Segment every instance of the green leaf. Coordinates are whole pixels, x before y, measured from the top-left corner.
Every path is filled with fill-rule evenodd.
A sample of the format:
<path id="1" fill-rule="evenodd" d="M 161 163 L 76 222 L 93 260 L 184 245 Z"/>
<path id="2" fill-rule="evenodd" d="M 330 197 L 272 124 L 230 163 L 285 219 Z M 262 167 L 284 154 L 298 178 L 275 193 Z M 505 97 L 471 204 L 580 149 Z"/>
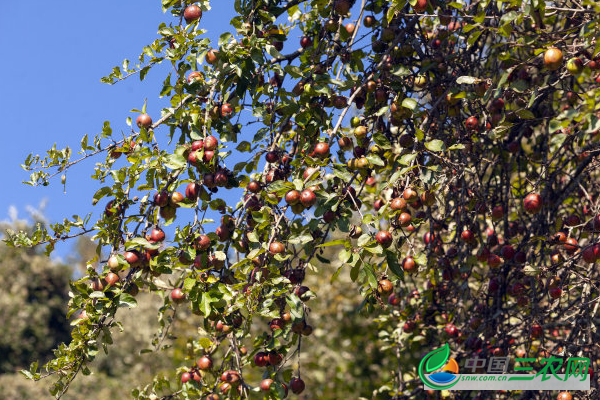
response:
<path id="1" fill-rule="evenodd" d="M 358 244 L 358 246 L 362 247 L 364 246 L 372 240 L 372 239 L 371 235 L 364 233 L 359 237 L 357 244 Z"/>
<path id="2" fill-rule="evenodd" d="M 242 141 L 237 145 L 236 150 L 242 152 L 247 152 L 251 150 L 251 145 L 250 143 L 246 141 Z"/>
<path id="3" fill-rule="evenodd" d="M 23 369 L 19 371 L 20 373 L 29 379 L 32 380 L 34 379 L 33 374 L 27 370 Z"/>
<path id="4" fill-rule="evenodd" d="M 200 310 L 204 315 L 205 316 L 206 316 L 210 315 L 211 311 L 211 302 L 213 302 L 213 300 L 208 292 L 206 292 L 201 295 Z"/>
<path id="5" fill-rule="evenodd" d="M 589 124 L 586 130 L 586 133 L 596 132 L 594 131 L 600 130 L 600 118 L 592 114 L 588 116 L 589 118 Z"/>
<path id="6" fill-rule="evenodd" d="M 298 244 L 302 245 L 303 244 L 308 243 L 314 240 L 311 234 L 303 234 L 301 235 L 289 237 L 291 238 L 288 241 L 288 243 L 293 244 Z"/>
<path id="7" fill-rule="evenodd" d="M 373 269 L 372 265 L 368 264 L 365 264 L 363 270 L 365 271 L 369 283 L 372 288 L 377 288 L 378 284 L 378 282 Z"/>
<path id="8" fill-rule="evenodd" d="M 369 162 L 374 165 L 383 166 L 385 166 L 385 164 L 383 160 L 377 155 L 372 153 L 369 153 L 366 157 Z"/>
<path id="9" fill-rule="evenodd" d="M 375 130 L 372 135 L 374 142 L 383 148 L 390 148 L 391 146 L 390 142 L 382 132 L 378 130 Z"/>
<path id="10" fill-rule="evenodd" d="M 443 141 L 438 139 L 434 139 L 424 144 L 427 149 L 434 152 L 437 152 L 445 150 L 445 145 Z"/>
<path id="11" fill-rule="evenodd" d="M 409 154 L 405 154 L 397 161 L 402 165 L 409 165 L 413 160 L 417 158 L 418 154 L 419 153 L 407 153 Z M 397 180 L 395 179 L 391 179 L 389 180 L 394 182 Z"/>
<path id="12" fill-rule="evenodd" d="M 459 84 L 472 84 L 476 83 L 480 81 L 480 79 L 475 77 L 469 76 L 461 76 L 457 78 L 456 83 Z"/>
<path id="13" fill-rule="evenodd" d="M 339 240 L 335 240 L 318 245 L 317 247 L 326 247 L 338 245 L 345 245 L 347 242 L 347 240 L 343 239 L 337 239 Z"/>
<path id="14" fill-rule="evenodd" d="M 218 42 L 218 45 L 221 46 L 224 44 L 229 42 L 232 37 L 232 35 L 230 32 L 226 32 L 220 35 Z"/>
<path id="15" fill-rule="evenodd" d="M 164 165 L 169 168 L 175 170 L 181 169 L 185 167 L 187 163 L 187 161 L 182 155 L 174 154 L 169 154 L 165 159 Z"/>
<path id="16" fill-rule="evenodd" d="M 126 307 L 133 308 L 137 307 L 137 302 L 134 297 L 127 293 L 122 293 L 119 297 L 118 303 L 118 307 Z"/>
<path id="17" fill-rule="evenodd" d="M 403 107 L 414 111 L 418 104 L 416 100 L 412 98 L 406 98 L 402 101 L 402 105 Z"/>
<path id="18" fill-rule="evenodd" d="M 345 182 L 349 182 L 352 178 L 352 174 L 347 170 L 346 166 L 334 165 L 333 168 L 333 172 L 335 176 L 339 178 L 343 181 Z"/>
<path id="19" fill-rule="evenodd" d="M 526 119 L 535 119 L 535 115 L 530 111 L 526 109 L 522 109 L 517 111 L 517 115 L 521 118 Z"/>
<path id="20" fill-rule="evenodd" d="M 140 246 L 142 246 L 147 249 L 158 249 L 161 245 L 157 243 L 153 244 L 151 243 L 147 240 L 145 238 L 137 237 L 138 238 L 133 238 L 129 240 L 125 243 L 125 247 L 128 248 Z"/>
<path id="21" fill-rule="evenodd" d="M 290 293 L 286 298 L 286 302 L 290 308 L 290 312 L 292 316 L 296 319 L 301 319 L 303 316 L 303 310 L 302 303 L 298 296 L 293 293 Z"/>
<path id="22" fill-rule="evenodd" d="M 103 187 L 97 191 L 94 195 L 93 198 L 94 204 L 98 202 L 101 199 L 112 192 L 111 188 L 109 187 Z"/>
<path id="23" fill-rule="evenodd" d="M 350 250 L 344 249 L 338 253 L 338 256 L 339 260 L 343 263 L 347 263 L 350 259 L 352 255 L 352 253 Z"/>
<path id="24" fill-rule="evenodd" d="M 389 182 L 389 184 L 390 186 L 395 184 L 404 174 L 402 170 L 398 170 L 390 177 Z"/>
<path id="25" fill-rule="evenodd" d="M 203 337 L 199 339 L 199 344 L 202 348 L 207 349 L 208 349 L 213 345 L 212 341 L 209 338 Z"/>
<path id="26" fill-rule="evenodd" d="M 404 279 L 404 270 L 403 270 L 398 262 L 398 259 L 397 254 L 394 253 L 389 251 L 386 251 L 386 256 L 387 264 L 389 268 L 394 274 L 395 275 L 401 279 Z"/>
<path id="27" fill-rule="evenodd" d="M 284 71 L 291 75 L 293 78 L 297 79 L 302 77 L 302 71 L 299 67 L 291 65 L 288 65 L 284 67 Z"/>
<path id="28" fill-rule="evenodd" d="M 191 277 L 189 277 L 184 280 L 184 284 L 183 287 L 186 292 L 189 292 L 194 287 L 196 283 L 196 279 Z"/>
<path id="29" fill-rule="evenodd" d="M 389 106 L 385 106 L 381 108 L 374 114 L 377 116 L 381 116 L 385 114 L 389 109 Z"/>
<path id="30" fill-rule="evenodd" d="M 360 264 L 356 264 L 358 265 L 353 266 L 350 272 L 350 275 L 351 279 L 353 282 L 357 280 L 360 270 Z"/>
<path id="31" fill-rule="evenodd" d="M 477 31 L 476 31 L 468 37 L 467 43 L 469 44 L 469 46 L 473 45 L 478 38 L 479 38 L 483 31 L 484 30 L 479 30 Z"/>
<path id="32" fill-rule="evenodd" d="M 522 270 L 525 275 L 530 276 L 536 276 L 540 274 L 540 269 L 536 267 L 530 265 L 526 265 Z"/>
<path id="33" fill-rule="evenodd" d="M 330 280 L 330 283 L 332 283 L 336 280 L 340 273 L 343 267 L 343 266 L 344 265 L 340 266 L 332 276 Z"/>
<path id="34" fill-rule="evenodd" d="M 550 144 L 555 147 L 557 147 L 561 146 L 564 142 L 566 140 L 567 136 L 565 133 L 562 133 L 553 135 L 550 140 Z"/>

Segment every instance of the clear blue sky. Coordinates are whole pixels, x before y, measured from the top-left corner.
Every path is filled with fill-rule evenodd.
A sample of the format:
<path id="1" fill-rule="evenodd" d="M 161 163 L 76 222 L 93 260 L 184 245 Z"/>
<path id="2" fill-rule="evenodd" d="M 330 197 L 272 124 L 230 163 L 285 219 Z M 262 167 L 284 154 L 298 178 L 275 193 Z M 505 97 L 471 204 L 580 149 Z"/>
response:
<path id="1" fill-rule="evenodd" d="M 82 164 L 69 173 L 66 195 L 58 180 L 48 187 L 31 187 L 20 183 L 29 177 L 20 165 L 29 153 L 42 154 L 56 142 L 59 149 L 68 145 L 77 152 L 81 137 L 87 133 L 89 138 L 100 132 L 103 122 L 109 120 L 115 132 L 128 129 L 125 121 L 128 116 L 136 117 L 129 110 L 142 107 L 144 99 L 148 97 L 148 113 L 159 116 L 161 106 L 158 93 L 165 76 L 164 68 L 151 71 L 143 82 L 136 77 L 113 86 L 100 83 L 100 78 L 106 75 L 126 58 L 134 62 L 144 46 L 156 38 L 159 22 L 178 22 L 168 13 L 163 15 L 159 0 L 104 0 L 100 2 L 87 2 L 68 0 L 53 2 L 33 0 L 27 2 L 17 1 L 5 2 L 0 13 L 0 45 L 3 55 L 0 65 L 0 107 L 2 114 L 0 157 L 2 167 L 0 205 L 0 220 L 7 220 L 10 205 L 17 206 L 21 219 L 26 216 L 25 209 L 27 205 L 36 207 L 44 198 L 48 201 L 45 214 L 52 223 L 74 214 L 83 215 L 90 211 L 92 194 L 99 188 L 98 182 L 88 178 L 93 172 L 93 161 Z M 215 39 L 222 33 L 232 17 L 233 1 L 213 1 L 212 10 L 204 14 L 202 25 L 208 32 L 208 36 Z M 64 255 L 68 248 L 57 248 L 59 255 Z"/>

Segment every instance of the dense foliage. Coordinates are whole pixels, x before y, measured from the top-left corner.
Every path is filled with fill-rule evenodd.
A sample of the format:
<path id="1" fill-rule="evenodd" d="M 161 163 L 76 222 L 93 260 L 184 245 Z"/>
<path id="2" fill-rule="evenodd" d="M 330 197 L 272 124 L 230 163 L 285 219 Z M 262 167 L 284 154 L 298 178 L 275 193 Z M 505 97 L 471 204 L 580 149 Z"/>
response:
<path id="1" fill-rule="evenodd" d="M 110 83 L 145 74 L 158 63 L 173 65 L 159 93 L 171 100 L 160 116 L 148 116 L 143 107 L 126 137 L 115 134 L 107 121 L 97 138 L 81 140 L 82 159 L 96 157 L 93 177 L 104 184 L 92 201 L 105 207 L 97 221 L 78 217 L 32 234 L 11 233 L 8 243 L 24 246 L 46 244 L 49 253 L 57 241 L 89 232 L 110 257 L 91 261 L 85 276 L 71 284 L 70 314 L 78 313 L 70 344 L 61 347 L 45 369 L 57 377 L 51 392 L 59 398 L 99 351 L 108 351 L 120 307 L 134 307 L 140 289 L 160 294 L 165 303 L 158 311 L 162 331 L 152 344 L 156 352 L 171 345 L 172 324 L 183 307 L 198 316 L 198 330 L 186 343 L 187 364 L 133 394 L 134 398 L 280 398 L 304 391 L 301 370 L 333 367 L 302 357 L 320 328 L 311 317 L 311 304 L 328 289 L 321 284 L 307 286 L 312 273 L 328 269 L 334 286 L 343 273 L 362 294 L 361 312 L 373 318 L 355 349 L 385 365 L 384 373 L 371 373 L 367 359 L 362 367 L 376 387 L 357 387 L 355 395 L 382 399 L 439 396 L 466 398 L 468 392 L 425 394 L 415 371 L 422 353 L 449 341 L 456 359 L 489 354 L 584 356 L 597 360 L 598 270 L 600 218 L 597 162 L 599 122 L 599 4 L 594 2 L 494 1 L 451 2 L 426 0 L 332 0 L 236 0 L 231 32 L 224 32 L 216 44 L 203 37 L 202 17 L 211 14 L 208 0 L 190 4 L 175 0 L 162 0 L 163 9 L 174 15 L 133 66 L 127 61 L 102 81 Z M 46 157 L 30 156 L 24 166 L 32 172 L 30 184 L 46 184 L 77 164 L 70 151 L 51 149 Z M 46 373 L 33 368 L 25 373 L 36 380 Z M 597 397 L 595 389 L 583 397 Z"/>
<path id="2" fill-rule="evenodd" d="M 9 248 L 5 244 L 0 244 L 0 313 L 0 321 L 4 321 L 0 343 L 0 373 L 13 372 L 28 366 L 33 360 L 48 361 L 51 357 L 51 350 L 69 338 L 69 324 L 65 317 L 68 300 L 68 282 L 70 275 L 70 269 L 63 265 L 49 264 L 47 258 L 33 251 L 27 252 Z"/>

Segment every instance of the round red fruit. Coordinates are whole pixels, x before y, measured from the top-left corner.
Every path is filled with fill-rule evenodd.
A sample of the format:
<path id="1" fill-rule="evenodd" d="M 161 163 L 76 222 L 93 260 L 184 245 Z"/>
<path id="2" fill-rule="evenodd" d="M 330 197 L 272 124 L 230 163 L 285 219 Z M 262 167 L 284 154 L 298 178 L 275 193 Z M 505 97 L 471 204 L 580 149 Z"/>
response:
<path id="1" fill-rule="evenodd" d="M 185 295 L 181 289 L 179 288 L 175 288 L 171 293 L 171 295 L 170 296 L 172 301 L 176 303 L 180 303 L 184 301 L 185 299 Z"/>
<path id="2" fill-rule="evenodd" d="M 582 251 L 582 256 L 585 262 L 590 263 L 590 264 L 596 262 L 597 258 L 597 256 L 595 250 L 595 246 L 589 246 Z"/>
<path id="3" fill-rule="evenodd" d="M 202 17 L 202 11 L 199 6 L 195 5 L 189 5 L 184 11 L 184 18 L 188 24 L 189 23 L 198 20 Z"/>
<path id="4" fill-rule="evenodd" d="M 394 286 L 392 282 L 387 279 L 381 279 L 378 283 L 378 287 L 377 289 L 380 295 L 386 296 L 392 293 L 394 288 Z"/>
<path id="5" fill-rule="evenodd" d="M 206 235 L 202 234 L 196 239 L 196 246 L 198 250 L 202 251 L 206 250 L 210 247 L 211 243 L 211 242 L 210 238 Z"/>
<path id="6" fill-rule="evenodd" d="M 564 246 L 564 249 L 570 254 L 571 254 L 575 253 L 578 249 L 579 248 L 577 240 L 574 238 L 568 238 L 563 246 Z"/>
<path id="7" fill-rule="evenodd" d="M 393 242 L 393 238 L 390 232 L 388 231 L 379 231 L 376 235 L 375 240 L 381 245 L 385 248 L 389 247 L 392 243 Z"/>
<path id="8" fill-rule="evenodd" d="M 404 271 L 408 272 L 412 272 L 417 270 L 417 265 L 413 257 L 412 256 L 408 256 L 403 259 L 402 264 Z"/>
<path id="9" fill-rule="evenodd" d="M 304 381 L 300 378 L 292 378 L 290 381 L 289 385 L 291 389 L 294 394 L 299 394 L 303 392 L 305 388 L 305 385 Z"/>
<path id="10" fill-rule="evenodd" d="M 530 193 L 524 198 L 523 202 L 523 206 L 526 212 L 530 214 L 536 214 L 540 212 L 543 206 L 543 201 L 541 196 L 537 193 Z"/>
<path id="11" fill-rule="evenodd" d="M 261 190 L 261 185 L 259 182 L 255 181 L 252 181 L 248 184 L 247 189 L 252 193 L 259 193 Z"/>
<path id="12" fill-rule="evenodd" d="M 262 391 L 269 391 L 271 386 L 274 382 L 272 379 L 268 378 L 267 379 L 263 379 L 260 386 Z"/>
<path id="13" fill-rule="evenodd" d="M 300 41 L 300 46 L 303 48 L 307 48 L 311 46 L 312 46 L 313 42 L 311 38 L 306 36 L 303 36 Z"/>
<path id="14" fill-rule="evenodd" d="M 139 265 L 141 261 L 141 259 L 140 255 L 138 251 L 133 250 L 131 251 L 126 251 L 124 254 L 124 258 L 126 262 L 130 264 L 131 267 L 135 267 Z"/>
<path id="15" fill-rule="evenodd" d="M 306 189 L 301 192 L 300 197 L 300 201 L 304 207 L 308 208 L 315 204 L 317 200 L 317 198 L 314 192 L 310 190 Z"/>
<path id="16" fill-rule="evenodd" d="M 112 286 L 116 284 L 119 280 L 119 276 L 116 274 L 112 272 L 111 272 L 106 275 L 105 280 L 108 286 Z"/>
<path id="17" fill-rule="evenodd" d="M 323 158 L 327 157 L 329 154 L 329 147 L 328 143 L 322 142 L 320 142 L 315 145 L 314 152 L 316 156 Z"/>
<path id="18" fill-rule="evenodd" d="M 165 238 L 165 234 L 163 230 L 159 228 L 154 228 L 151 232 L 150 237 L 151 241 L 156 242 L 162 242 Z"/>
<path id="19" fill-rule="evenodd" d="M 453 324 L 447 324 L 445 328 L 445 333 L 452 337 L 456 337 L 458 335 L 458 331 L 457 327 Z"/>
<path id="20" fill-rule="evenodd" d="M 259 367 L 264 367 L 268 365 L 268 357 L 267 353 L 261 351 L 261 352 L 256 353 L 254 360 L 255 365 Z"/>
<path id="21" fill-rule="evenodd" d="M 532 325 L 530 329 L 530 336 L 534 339 L 540 338 L 543 334 L 543 329 L 540 325 L 534 324 L 536 325 Z"/>
<path id="22" fill-rule="evenodd" d="M 213 151 L 217 149 L 218 145 L 218 138 L 217 140 L 214 136 L 210 135 L 211 136 L 206 137 L 204 141 L 204 149 L 206 150 Z"/>
<path id="23" fill-rule="evenodd" d="M 475 241 L 475 237 L 472 231 L 467 229 L 461 233 L 461 239 L 466 242 L 469 243 L 471 243 Z"/>
<path id="24" fill-rule="evenodd" d="M 142 127 L 146 129 L 150 128 L 152 125 L 152 118 L 147 114 L 142 114 L 137 117 L 136 122 L 137 126 L 141 128 Z"/>
<path id="25" fill-rule="evenodd" d="M 555 47 L 551 47 L 545 52 L 544 57 L 544 65 L 550 70 L 555 70 L 559 68 L 563 63 L 563 54 L 561 50 Z"/>
<path id="26" fill-rule="evenodd" d="M 269 247 L 269 252 L 273 255 L 282 253 L 285 251 L 285 247 L 283 243 L 276 241 L 274 242 L 272 242 Z"/>
<path id="27" fill-rule="evenodd" d="M 197 362 L 198 367 L 202 370 L 207 370 L 211 369 L 213 364 L 212 359 L 208 356 L 202 356 Z"/>
<path id="28" fill-rule="evenodd" d="M 510 260 L 514 258 L 516 253 L 515 249 L 510 245 L 504 245 L 501 249 L 501 256 L 506 260 Z"/>
<path id="29" fill-rule="evenodd" d="M 557 397 L 557 400 L 572 400 L 572 394 L 571 396 L 570 392 L 564 391 L 562 392 L 560 392 Z"/>
<path id="30" fill-rule="evenodd" d="M 270 163 L 275 163 L 279 161 L 279 155 L 274 151 L 270 151 L 268 152 L 267 152 L 265 157 L 267 162 Z"/>
<path id="31" fill-rule="evenodd" d="M 478 119 L 476 117 L 472 116 L 465 121 L 465 127 L 469 130 L 474 131 L 472 130 L 477 130 L 479 123 Z"/>
<path id="32" fill-rule="evenodd" d="M 556 299 L 560 297 L 562 293 L 562 291 L 560 288 L 556 287 L 549 289 L 549 294 L 551 298 Z"/>
<path id="33" fill-rule="evenodd" d="M 233 109 L 229 103 L 226 103 L 222 105 L 220 111 L 221 111 L 221 115 L 225 117 L 229 117 L 233 112 Z"/>
<path id="34" fill-rule="evenodd" d="M 185 195 L 188 200 L 194 201 L 198 198 L 200 189 L 199 185 L 193 182 L 192 182 L 187 185 L 185 192 Z"/>
<path id="35" fill-rule="evenodd" d="M 288 205 L 294 205 L 299 203 L 300 201 L 300 194 L 301 193 L 296 190 L 292 190 L 288 192 L 287 192 L 285 196 L 285 200 Z"/>

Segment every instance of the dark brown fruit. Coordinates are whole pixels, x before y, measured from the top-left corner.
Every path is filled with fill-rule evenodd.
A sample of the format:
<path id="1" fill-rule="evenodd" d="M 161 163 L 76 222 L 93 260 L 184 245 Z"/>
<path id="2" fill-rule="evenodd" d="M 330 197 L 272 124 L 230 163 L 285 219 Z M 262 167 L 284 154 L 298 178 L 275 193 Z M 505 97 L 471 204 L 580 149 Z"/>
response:
<path id="1" fill-rule="evenodd" d="M 205 59 L 206 61 L 209 65 L 213 65 L 217 63 L 218 59 L 218 54 L 220 53 L 216 50 L 209 50 L 206 55 Z"/>
<path id="2" fill-rule="evenodd" d="M 165 238 L 165 234 L 163 230 L 159 228 L 154 228 L 151 232 L 150 237 L 151 241 L 156 242 L 160 242 L 164 240 Z"/>
<path id="3" fill-rule="evenodd" d="M 377 289 L 379 294 L 383 296 L 388 296 L 393 292 L 394 288 L 393 283 L 387 279 L 383 279 L 378 282 L 378 285 Z"/>
<path id="4" fill-rule="evenodd" d="M 261 190 L 261 185 L 259 182 L 255 181 L 252 181 L 248 184 L 247 189 L 252 193 L 259 193 Z"/>
<path id="5" fill-rule="evenodd" d="M 315 204 L 317 200 L 317 198 L 313 191 L 306 189 L 301 192 L 300 197 L 300 201 L 304 207 L 308 208 Z"/>
<path id="6" fill-rule="evenodd" d="M 536 214 L 542 209 L 543 203 L 542 197 L 536 193 L 529 193 L 523 201 L 523 206 L 525 211 L 531 214 Z"/>
<path id="7" fill-rule="evenodd" d="M 287 204 L 292 205 L 298 204 L 300 201 L 300 194 L 301 193 L 296 190 L 292 190 L 288 192 L 287 192 L 285 196 L 285 200 Z"/>
<path id="8" fill-rule="evenodd" d="M 300 41 L 300 45 L 302 48 L 306 48 L 312 46 L 313 42 L 311 38 L 306 36 L 303 36 Z"/>
<path id="9" fill-rule="evenodd" d="M 413 257 L 412 256 L 408 256 L 403 259 L 402 263 L 403 269 L 407 272 L 412 272 L 417 270 L 417 266 L 415 261 Z"/>
<path id="10" fill-rule="evenodd" d="M 185 9 L 184 14 L 184 19 L 185 19 L 187 23 L 198 20 L 202 17 L 202 11 L 199 6 L 195 5 L 190 5 Z"/>
<path id="11" fill-rule="evenodd" d="M 196 240 L 196 248 L 201 251 L 207 250 L 210 246 L 211 242 L 210 238 L 206 235 L 201 234 Z"/>
<path id="12" fill-rule="evenodd" d="M 131 250 L 133 251 L 126 251 L 124 254 L 124 258 L 126 262 L 130 264 L 131 267 L 135 267 L 139 265 L 141 262 L 141 258 L 139 252 L 135 250 Z"/>
<path id="13" fill-rule="evenodd" d="M 393 238 L 390 232 L 386 231 L 379 231 L 376 235 L 375 240 L 381 245 L 385 248 L 389 247 L 392 243 L 393 242 Z"/>
<path id="14" fill-rule="evenodd" d="M 151 127 L 152 125 L 152 118 L 147 114 L 142 114 L 137 117 L 136 122 L 137 126 L 141 128 L 142 127 L 143 127 L 147 129 Z"/>
<path id="15" fill-rule="evenodd" d="M 303 392 L 305 388 L 305 384 L 303 380 L 300 378 L 292 378 L 289 383 L 290 388 L 294 394 L 299 394 Z"/>
<path id="16" fill-rule="evenodd" d="M 273 255 L 282 253 L 285 251 L 285 247 L 283 243 L 276 241 L 274 242 L 272 242 L 269 247 L 269 252 Z"/>
<path id="17" fill-rule="evenodd" d="M 194 201 L 198 198 L 200 191 L 200 186 L 194 182 L 192 182 L 187 185 L 185 192 L 185 195 L 188 200 Z"/>
<path id="18" fill-rule="evenodd" d="M 204 149 L 206 150 L 213 151 L 217 149 L 218 145 L 218 138 L 217 140 L 214 136 L 210 135 L 211 136 L 206 137 L 204 141 Z"/>

